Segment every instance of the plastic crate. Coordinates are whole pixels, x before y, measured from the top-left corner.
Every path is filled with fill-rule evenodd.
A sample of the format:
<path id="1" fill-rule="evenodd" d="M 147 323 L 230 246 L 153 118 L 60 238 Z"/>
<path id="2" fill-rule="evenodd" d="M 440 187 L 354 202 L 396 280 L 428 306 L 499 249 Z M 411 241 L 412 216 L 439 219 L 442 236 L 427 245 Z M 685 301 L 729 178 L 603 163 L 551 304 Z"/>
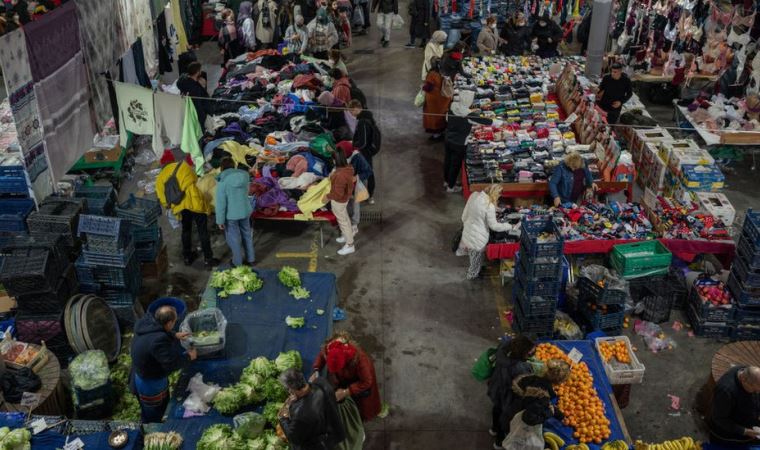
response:
<path id="1" fill-rule="evenodd" d="M 43 249 L 29 249 L 24 252 L 17 252 L 13 255 L 4 257 L 0 271 L 0 282 L 11 296 L 16 297 L 27 294 L 47 292 L 53 291 L 57 287 L 60 270 L 55 264 L 51 264 L 51 252 Z"/>
<path id="2" fill-rule="evenodd" d="M 515 295 L 513 299 L 513 304 L 519 303 L 521 310 L 525 312 L 528 315 L 536 315 L 541 316 L 555 313 L 557 308 L 557 300 L 552 298 L 548 299 L 536 296 L 532 297 L 527 297 L 523 295 Z"/>
<path id="3" fill-rule="evenodd" d="M 628 294 L 625 291 L 617 289 L 611 289 L 597 285 L 590 279 L 582 276 L 578 281 L 578 286 L 580 298 L 598 304 L 603 304 L 612 305 L 625 303 Z"/>
<path id="4" fill-rule="evenodd" d="M 602 359 L 603 364 L 609 381 L 611 385 L 632 384 L 638 384 L 642 383 L 646 368 L 638 359 L 632 348 L 630 341 L 627 336 L 615 336 L 613 337 L 599 337 L 595 338 L 595 344 L 601 359 L 600 343 L 604 342 L 612 344 L 619 341 L 624 341 L 631 359 L 631 364 L 622 364 L 613 357 L 610 361 L 606 362 Z"/>
<path id="5" fill-rule="evenodd" d="M 62 311 L 68 301 L 71 297 L 79 292 L 79 287 L 73 264 L 69 267 L 60 278 L 54 292 L 50 292 L 17 296 L 16 301 L 18 311 L 33 313 L 54 313 Z"/>
<path id="6" fill-rule="evenodd" d="M 610 255 L 610 261 L 613 268 L 617 271 L 619 275 L 625 278 L 635 278 L 643 276 L 662 275 L 667 274 L 672 260 L 672 255 L 662 243 L 656 240 L 627 244 L 615 245 Z"/>
<path id="7" fill-rule="evenodd" d="M 75 262 L 77 277 L 81 283 L 103 285 L 109 287 L 122 287 L 124 288 L 134 286 L 140 279 L 139 265 L 136 258 L 130 258 L 123 267 L 117 266 L 106 266 L 93 264 L 89 264 L 82 255 Z"/>
<path id="8" fill-rule="evenodd" d="M 553 333 L 554 327 L 554 312 L 531 315 L 526 314 L 518 302 L 513 309 L 515 312 L 515 322 L 521 332 Z"/>
<path id="9" fill-rule="evenodd" d="M 52 197 L 48 197 L 39 207 L 38 211 L 31 213 L 27 219 L 27 224 L 30 232 L 33 236 L 36 232 L 43 233 L 63 234 L 69 246 L 78 246 L 78 240 L 76 232 L 78 225 L 79 216 L 84 206 L 84 199 L 65 199 Z"/>
<path id="10" fill-rule="evenodd" d="M 139 262 L 151 262 L 155 260 L 163 245 L 163 240 L 161 239 L 156 242 L 149 242 L 137 244 L 135 248 L 135 253 L 136 257 Z"/>
<path id="11" fill-rule="evenodd" d="M 593 330 L 606 330 L 614 328 L 622 328 L 624 320 L 625 314 L 622 306 L 614 305 L 609 305 L 606 313 L 601 309 L 593 310 L 590 307 L 591 305 L 587 303 L 581 307 L 582 313 Z"/>
<path id="12" fill-rule="evenodd" d="M 29 191 L 29 186 L 25 176 L 0 176 L 0 195 L 8 197 L 28 197 Z"/>
<path id="13" fill-rule="evenodd" d="M 70 261 L 70 250 L 66 244 L 65 238 L 62 234 L 44 233 L 36 233 L 33 235 L 16 235 L 8 239 L 0 245 L 0 254 L 7 256 L 19 251 L 25 251 L 31 248 L 46 249 L 52 253 L 52 259 L 59 263 L 61 270 L 65 269 Z"/>
<path id="14" fill-rule="evenodd" d="M 91 214 L 105 216 L 112 215 L 117 201 L 116 190 L 110 185 L 108 186 L 77 186 L 74 191 L 74 198 L 83 198 L 87 200 L 85 210 L 86 214 Z"/>
<path id="15" fill-rule="evenodd" d="M 644 287 L 648 292 L 639 300 L 643 303 L 644 309 L 641 315 L 643 320 L 658 323 L 668 322 L 670 316 L 670 312 L 672 308 L 673 298 L 667 290 L 662 290 L 655 287 Z"/>
<path id="16" fill-rule="evenodd" d="M 734 258 L 731 270 L 733 274 L 735 274 L 738 281 L 740 281 L 745 288 L 760 288 L 760 267 L 750 266 L 749 262 L 740 256 L 735 258 Z"/>
<path id="17" fill-rule="evenodd" d="M 28 216 L 34 209 L 35 205 L 33 199 L 4 199 L 0 200 L 0 232 L 25 232 L 27 228 L 26 220 Z"/>
<path id="18" fill-rule="evenodd" d="M 127 305 L 119 304 L 112 304 L 111 302 L 107 302 L 109 306 L 114 312 L 117 318 L 120 327 L 123 332 L 129 329 L 133 328 L 134 324 L 137 319 L 137 315 L 134 309 L 134 305 L 132 304 Z"/>
<path id="19" fill-rule="evenodd" d="M 24 166 L 20 165 L 0 165 L 0 176 L 5 177 L 25 177 L 26 170 L 25 170 Z"/>
<path id="20" fill-rule="evenodd" d="M 116 216 L 127 220 L 136 226 L 147 227 L 156 223 L 161 214 L 161 207 L 158 201 L 141 198 L 130 195 L 128 200 L 118 205 L 116 209 Z"/>
<path id="21" fill-rule="evenodd" d="M 688 299 L 688 290 L 684 287 L 676 284 L 672 284 L 668 286 L 669 294 L 672 298 L 672 309 L 683 310 L 688 306 L 687 297 Z"/>
<path id="22" fill-rule="evenodd" d="M 547 258 L 555 257 L 560 258 L 563 253 L 563 248 L 564 244 L 563 239 L 556 225 L 550 217 L 543 218 L 523 219 L 521 223 L 520 246 L 520 252 L 523 258 Z M 539 235 L 544 233 L 548 233 L 554 236 L 554 241 L 545 242 L 538 241 Z"/>
<path id="23" fill-rule="evenodd" d="M 519 271 L 525 280 L 532 281 L 556 281 L 561 278 L 562 268 L 562 261 L 561 257 L 543 258 L 533 259 L 528 257 L 522 258 L 518 253 L 516 257 L 519 263 Z"/>
<path id="24" fill-rule="evenodd" d="M 92 265 L 97 265 L 121 267 L 125 267 L 134 253 L 134 245 L 131 244 L 121 252 L 109 254 L 97 252 L 93 252 L 86 250 L 81 251 L 86 263 Z"/>
<path id="25" fill-rule="evenodd" d="M 74 386 L 72 390 L 75 408 L 87 409 L 112 402 L 114 399 L 114 391 L 110 381 L 110 380 L 101 386 L 88 390 L 81 389 Z"/>
<path id="26" fill-rule="evenodd" d="M 738 304 L 742 306 L 755 307 L 760 307 L 760 288 L 748 288 L 739 280 L 734 271 L 733 270 L 729 276 L 727 285 L 732 295 Z"/>
<path id="27" fill-rule="evenodd" d="M 748 237 L 743 233 L 740 237 L 737 244 L 736 251 L 738 257 L 745 259 L 751 267 L 760 267 L 760 250 L 752 245 Z"/>
<path id="28" fill-rule="evenodd" d="M 745 219 L 743 224 L 742 231 L 748 238 L 753 247 L 760 247 L 760 213 L 754 212 L 751 208 L 746 211 Z"/>
<path id="29" fill-rule="evenodd" d="M 107 217 L 85 214 L 81 214 L 79 221 L 78 234 L 96 235 L 117 239 L 124 235 L 128 228 L 128 222 L 116 217 Z"/>
<path id="30" fill-rule="evenodd" d="M 523 274 L 518 271 L 515 278 L 516 283 L 516 287 L 522 296 L 531 297 L 536 296 L 556 299 L 560 293 L 561 281 L 529 281 L 525 279 Z"/>
<path id="31" fill-rule="evenodd" d="M 733 341 L 754 340 L 760 340 L 760 325 L 736 325 L 732 331 L 731 338 Z"/>
<path id="32" fill-rule="evenodd" d="M 732 332 L 732 325 L 728 322 L 713 322 L 705 320 L 699 316 L 693 304 L 687 308 L 687 315 L 694 331 L 695 335 L 703 337 L 720 338 L 726 338 L 730 336 Z"/>
<path id="33" fill-rule="evenodd" d="M 130 235 L 125 234 L 115 239 L 109 236 L 92 235 L 88 235 L 86 243 L 83 248 L 89 252 L 108 254 L 115 254 L 122 253 L 124 249 L 129 247 L 132 239 Z"/>
<path id="34" fill-rule="evenodd" d="M 155 242 L 162 238 L 162 230 L 158 224 L 154 224 L 146 227 L 141 227 L 133 226 L 131 229 L 132 238 L 136 244 L 144 242 Z"/>
<path id="35" fill-rule="evenodd" d="M 756 309 L 748 309 L 739 307 L 735 309 L 735 314 L 734 319 L 736 324 L 760 324 L 760 310 Z"/>
<path id="36" fill-rule="evenodd" d="M 733 303 L 719 307 L 713 305 L 712 303 L 703 301 L 696 288 L 697 284 L 695 284 L 695 288 L 692 289 L 689 299 L 689 303 L 693 306 L 701 319 L 710 322 L 730 322 L 734 319 L 735 309 Z M 704 284 L 713 285 L 719 283 L 712 280 L 699 280 L 698 284 Z"/>

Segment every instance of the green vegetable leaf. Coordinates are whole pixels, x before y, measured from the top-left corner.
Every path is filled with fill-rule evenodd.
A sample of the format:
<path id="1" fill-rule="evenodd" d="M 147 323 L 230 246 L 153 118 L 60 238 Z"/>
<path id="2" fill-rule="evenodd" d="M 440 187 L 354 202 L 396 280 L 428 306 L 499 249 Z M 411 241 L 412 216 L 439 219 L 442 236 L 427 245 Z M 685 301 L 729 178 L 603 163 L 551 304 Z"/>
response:
<path id="1" fill-rule="evenodd" d="M 284 266 L 281 270 L 278 275 L 279 280 L 288 288 L 295 288 L 301 286 L 301 282 L 299 272 L 295 268 L 288 266 Z"/>
<path id="2" fill-rule="evenodd" d="M 275 365 L 278 371 L 282 372 L 288 369 L 293 368 L 299 370 L 302 368 L 302 360 L 301 356 L 299 352 L 295 350 L 291 350 L 286 352 L 280 353 L 275 360 Z"/>
<path id="3" fill-rule="evenodd" d="M 287 316 L 285 320 L 286 323 L 289 327 L 294 328 L 300 328 L 304 326 L 305 324 L 305 318 L 303 317 L 295 317 Z"/>
<path id="4" fill-rule="evenodd" d="M 300 300 L 301 299 L 306 299 L 310 297 L 310 291 L 302 287 L 295 287 L 290 291 L 290 295 L 296 299 Z"/>

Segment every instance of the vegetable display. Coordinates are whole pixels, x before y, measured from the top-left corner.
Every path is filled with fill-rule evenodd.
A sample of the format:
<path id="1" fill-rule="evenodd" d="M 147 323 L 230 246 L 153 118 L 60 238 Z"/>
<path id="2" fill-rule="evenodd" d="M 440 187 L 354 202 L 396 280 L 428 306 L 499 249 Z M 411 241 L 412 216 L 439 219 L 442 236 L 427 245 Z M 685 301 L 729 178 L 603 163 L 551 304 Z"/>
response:
<path id="1" fill-rule="evenodd" d="M 31 450 L 31 432 L 25 428 L 20 428 L 12 430 L 7 427 L 2 427 L 0 430 L 0 450 Z"/>
<path id="2" fill-rule="evenodd" d="M 291 296 L 298 300 L 310 298 L 310 291 L 302 287 L 297 287 L 292 289 L 289 293 Z"/>
<path id="3" fill-rule="evenodd" d="M 238 295 L 259 290 L 263 286 L 263 282 L 253 270 L 247 266 L 240 266 L 229 269 L 212 273 L 210 281 L 210 286 L 218 289 L 217 295 L 221 298 L 226 298 L 230 295 Z"/>
<path id="4" fill-rule="evenodd" d="M 217 424 L 209 427 L 204 432 L 196 447 L 197 450 L 286 450 L 288 447 L 286 443 L 276 435 L 273 430 L 266 430 L 259 436 L 254 439 L 245 439 L 240 437 L 229 425 L 223 424 Z"/>
<path id="5" fill-rule="evenodd" d="M 197 331 L 199 332 L 194 332 L 192 336 L 193 344 L 199 346 L 204 346 L 220 344 L 221 339 L 219 331 Z"/>
<path id="6" fill-rule="evenodd" d="M 288 315 L 285 320 L 286 323 L 289 327 L 294 328 L 301 328 L 301 327 L 305 326 L 305 318 L 303 317 L 293 317 Z"/>
<path id="7" fill-rule="evenodd" d="M 73 359 L 69 367 L 69 371 L 71 376 L 73 386 L 82 390 L 91 390 L 103 386 L 109 381 L 110 373 L 107 356 L 102 350 L 90 350 L 79 354 Z"/>
<path id="8" fill-rule="evenodd" d="M 162 432 L 158 432 L 147 434 L 144 439 L 144 450 L 178 450 L 181 448 L 183 440 L 180 434 L 172 431 L 167 433 Z"/>
<path id="9" fill-rule="evenodd" d="M 262 414 L 269 424 L 276 427 L 279 422 L 278 414 L 284 403 L 282 402 L 268 402 L 264 407 Z"/>
<path id="10" fill-rule="evenodd" d="M 302 360 L 299 352 L 294 350 L 279 354 L 274 363 L 278 371 L 282 372 L 288 369 L 293 368 L 299 370 L 302 368 Z"/>
<path id="11" fill-rule="evenodd" d="M 295 268 L 288 266 L 284 266 L 278 274 L 278 277 L 282 284 L 289 288 L 294 288 L 301 287 L 301 281 L 299 273 Z"/>

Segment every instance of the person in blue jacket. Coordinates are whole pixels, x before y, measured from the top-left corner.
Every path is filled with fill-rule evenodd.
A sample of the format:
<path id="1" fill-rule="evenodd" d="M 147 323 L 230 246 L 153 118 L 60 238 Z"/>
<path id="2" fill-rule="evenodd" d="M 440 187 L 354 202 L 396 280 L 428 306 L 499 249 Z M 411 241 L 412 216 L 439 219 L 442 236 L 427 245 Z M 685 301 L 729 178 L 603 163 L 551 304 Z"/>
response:
<path id="1" fill-rule="evenodd" d="M 218 178 L 215 197 L 216 222 L 220 229 L 225 232 L 226 241 L 233 255 L 232 260 L 233 267 L 243 265 L 243 245 L 245 250 L 246 264 L 253 265 L 255 261 L 255 256 L 250 218 L 253 208 L 248 196 L 250 181 L 250 176 L 247 171 L 235 168 L 235 164 L 231 158 L 226 157 L 221 160 L 220 166 L 222 171 Z"/>
<path id="2" fill-rule="evenodd" d="M 583 196 L 587 190 L 597 191 L 597 186 L 593 181 L 591 173 L 582 157 L 576 152 L 570 152 L 565 157 L 558 167 L 554 171 L 549 181 L 549 190 L 555 207 L 562 205 L 577 203 L 582 200 Z"/>

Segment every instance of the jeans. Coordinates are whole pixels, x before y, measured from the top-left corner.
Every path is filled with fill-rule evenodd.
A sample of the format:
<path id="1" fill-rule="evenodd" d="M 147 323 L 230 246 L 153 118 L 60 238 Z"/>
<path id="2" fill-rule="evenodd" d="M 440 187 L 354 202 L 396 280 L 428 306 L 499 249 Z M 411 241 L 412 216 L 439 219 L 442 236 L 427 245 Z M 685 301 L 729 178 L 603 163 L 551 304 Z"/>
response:
<path id="1" fill-rule="evenodd" d="M 382 29 L 383 35 L 383 40 L 389 43 L 390 39 L 393 18 L 395 14 L 391 13 L 380 13 L 383 18 L 383 25 Z"/>
<path id="2" fill-rule="evenodd" d="M 446 142 L 445 146 L 444 169 L 444 179 L 450 189 L 455 186 L 460 173 L 461 167 L 465 157 L 467 147 L 464 145 L 460 145 Z"/>
<path id="3" fill-rule="evenodd" d="M 255 255 L 252 232 L 250 222 L 250 217 L 238 220 L 227 220 L 225 223 L 225 235 L 226 241 L 233 255 L 232 260 L 233 266 L 240 266 L 243 262 L 243 250 L 245 251 L 246 261 L 252 264 L 255 260 Z"/>
<path id="4" fill-rule="evenodd" d="M 375 189 L 375 179 L 373 161 L 373 155 L 368 151 L 363 151 L 360 153 L 364 156 L 371 168 L 373 168 L 373 174 L 366 180 L 365 185 L 369 193 L 370 197 L 373 197 Z"/>
<path id="5" fill-rule="evenodd" d="M 348 202 L 348 209 L 351 219 L 352 226 L 357 227 L 360 222 L 361 215 L 360 214 L 360 203 L 353 198 Z"/>
<path id="6" fill-rule="evenodd" d="M 482 264 L 485 256 L 485 249 L 481 250 L 469 250 L 468 254 L 469 256 L 470 265 L 467 272 L 467 279 L 472 280 L 478 278 L 482 268 Z"/>
<path id="7" fill-rule="evenodd" d="M 189 259 L 193 257 L 192 234 L 192 225 L 195 223 L 203 252 L 206 260 L 211 260 L 213 257 L 208 230 L 207 215 L 193 212 L 188 210 L 183 210 L 181 213 L 182 235 L 183 258 Z"/>
<path id="8" fill-rule="evenodd" d="M 350 217 L 347 210 L 348 202 L 344 203 L 340 203 L 333 200 L 331 203 L 332 212 L 336 217 L 342 235 L 346 240 L 346 245 L 353 246 L 354 242 L 353 230 Z"/>

